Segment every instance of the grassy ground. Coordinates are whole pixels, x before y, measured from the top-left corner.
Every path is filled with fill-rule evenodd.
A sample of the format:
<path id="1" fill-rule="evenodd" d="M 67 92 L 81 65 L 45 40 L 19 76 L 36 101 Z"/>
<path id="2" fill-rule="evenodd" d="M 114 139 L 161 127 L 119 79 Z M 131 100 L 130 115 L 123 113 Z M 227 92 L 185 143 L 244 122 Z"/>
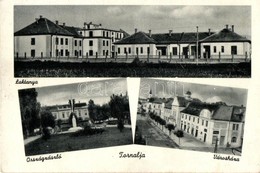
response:
<path id="1" fill-rule="evenodd" d="M 103 134 L 99 134 L 88 136 L 81 136 L 73 137 L 72 134 L 66 133 L 68 134 L 53 135 L 50 139 L 46 141 L 42 139 L 41 138 L 25 146 L 25 152 L 26 156 L 33 155 L 44 154 L 71 151 L 89 149 L 97 148 L 123 145 L 132 144 L 132 134 L 131 129 L 127 128 L 125 128 L 121 133 L 116 127 L 112 127 L 110 128 L 106 128 L 105 132 L 101 133 Z"/>
<path id="2" fill-rule="evenodd" d="M 54 62 L 48 61 L 43 62 L 39 61 L 23 62 L 18 61 L 14 63 L 14 71 L 15 77 L 220 77 L 218 78 L 227 77 L 233 78 L 238 77 L 251 77 L 251 63 L 228 64 L 198 64 L 200 65 L 192 64 L 173 64 L 161 63 L 157 64 L 149 63 L 130 64 L 120 63 L 85 63 Z"/>

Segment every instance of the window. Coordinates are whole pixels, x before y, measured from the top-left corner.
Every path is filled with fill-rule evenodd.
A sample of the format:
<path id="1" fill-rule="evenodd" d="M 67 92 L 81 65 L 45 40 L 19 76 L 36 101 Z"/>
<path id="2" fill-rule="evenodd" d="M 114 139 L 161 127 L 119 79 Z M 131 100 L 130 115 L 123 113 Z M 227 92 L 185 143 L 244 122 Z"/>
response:
<path id="1" fill-rule="evenodd" d="M 218 52 L 217 51 L 217 49 L 215 45 L 213 48 L 214 49 L 214 53 Z"/>
<path id="2" fill-rule="evenodd" d="M 208 121 L 206 121 L 206 128 L 208 125 Z"/>
<path id="3" fill-rule="evenodd" d="M 106 44 L 107 43 L 106 45 L 109 46 L 109 42 L 107 40 Z"/>
<path id="4" fill-rule="evenodd" d="M 221 46 L 221 52 L 224 53 L 224 46 Z"/>
<path id="5" fill-rule="evenodd" d="M 191 116 L 189 116 L 189 122 L 191 120 Z"/>
<path id="6" fill-rule="evenodd" d="M 150 47 L 147 47 L 147 53 L 150 54 Z"/>
<path id="7" fill-rule="evenodd" d="M 63 49 L 61 49 L 61 56 L 63 56 Z"/>
<path id="8" fill-rule="evenodd" d="M 187 113 L 185 116 L 185 119 L 187 119 Z"/>
<path id="9" fill-rule="evenodd" d="M 103 56 L 105 56 L 105 50 L 103 50 Z"/>
<path id="10" fill-rule="evenodd" d="M 77 40 L 75 40 L 74 43 L 75 46 L 77 46 Z"/>
<path id="11" fill-rule="evenodd" d="M 69 56 L 69 52 L 68 49 L 66 49 L 65 54 L 67 56 Z"/>
<path id="12" fill-rule="evenodd" d="M 63 40 L 64 42 L 63 38 L 60 38 L 61 45 L 63 45 Z"/>
<path id="13" fill-rule="evenodd" d="M 79 56 L 82 56 L 82 53 L 80 49 L 79 52 Z"/>
<path id="14" fill-rule="evenodd" d="M 236 137 L 232 137 L 231 141 L 232 143 L 236 143 L 237 142 L 237 138 Z"/>
<path id="15" fill-rule="evenodd" d="M 82 41 L 80 40 L 79 42 L 79 46 L 82 46 Z"/>
<path id="16" fill-rule="evenodd" d="M 177 47 L 173 47 L 172 50 L 173 48 L 173 55 L 177 55 Z"/>
<path id="17" fill-rule="evenodd" d="M 105 46 L 105 40 L 103 40 L 103 46 Z"/>
<path id="18" fill-rule="evenodd" d="M 183 120 L 184 116 L 182 113 L 182 118 Z"/>
<path id="19" fill-rule="evenodd" d="M 89 31 L 89 37 L 93 37 L 93 31 Z"/>
<path id="20" fill-rule="evenodd" d="M 65 118 L 65 114 L 63 113 L 62 112 L 62 117 Z"/>
<path id="21" fill-rule="evenodd" d="M 193 122 L 195 122 L 195 117 L 193 117 Z"/>
<path id="22" fill-rule="evenodd" d="M 202 127 L 204 124 L 204 120 L 202 120 Z"/>
<path id="23" fill-rule="evenodd" d="M 231 46 L 231 54 L 236 55 L 237 55 L 237 46 Z"/>
<path id="24" fill-rule="evenodd" d="M 136 54 L 139 54 L 139 49 L 140 48 L 136 47 Z"/>
<path id="25" fill-rule="evenodd" d="M 233 131 L 238 130 L 239 126 L 239 124 L 233 124 L 232 130 L 235 130 Z"/>
<path id="26" fill-rule="evenodd" d="M 31 45 L 35 45 L 35 38 L 31 38 Z"/>
<path id="27" fill-rule="evenodd" d="M 35 57 L 35 49 L 32 49 L 31 52 L 31 57 Z"/>
<path id="28" fill-rule="evenodd" d="M 75 57 L 76 56 L 78 56 L 78 53 L 76 49 L 74 52 Z"/>
<path id="29" fill-rule="evenodd" d="M 89 46 L 93 46 L 93 40 L 90 40 L 89 42 Z"/>
<path id="30" fill-rule="evenodd" d="M 105 31 L 103 31 L 103 37 L 105 37 Z"/>
<path id="31" fill-rule="evenodd" d="M 124 51 L 125 55 L 127 52 L 127 48 L 125 46 Z"/>
<path id="32" fill-rule="evenodd" d="M 56 45 L 59 45 L 59 38 L 56 37 Z"/>
<path id="33" fill-rule="evenodd" d="M 110 33 L 106 32 L 106 36 L 109 37 L 108 34 Z"/>
<path id="34" fill-rule="evenodd" d="M 139 53 L 143 54 L 143 47 L 141 47 L 141 52 Z"/>
<path id="35" fill-rule="evenodd" d="M 66 38 L 65 41 L 65 45 L 68 45 L 68 38 Z"/>
<path id="36" fill-rule="evenodd" d="M 199 118 L 197 118 L 197 122 L 199 125 Z"/>
<path id="37" fill-rule="evenodd" d="M 118 48 L 118 54 L 120 54 L 120 48 Z"/>

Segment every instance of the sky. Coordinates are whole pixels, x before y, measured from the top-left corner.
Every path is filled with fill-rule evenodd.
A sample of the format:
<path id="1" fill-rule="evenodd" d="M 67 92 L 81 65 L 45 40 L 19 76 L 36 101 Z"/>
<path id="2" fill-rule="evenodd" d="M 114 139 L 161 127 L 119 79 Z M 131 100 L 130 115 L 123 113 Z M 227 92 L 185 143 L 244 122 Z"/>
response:
<path id="1" fill-rule="evenodd" d="M 148 32 L 149 28 L 154 33 L 167 33 L 170 29 L 174 32 L 196 32 L 196 26 L 198 26 L 200 32 L 207 32 L 209 28 L 215 32 L 219 31 L 224 28 L 226 24 L 235 26 L 235 32 L 241 35 L 251 37 L 251 6 L 183 6 L 163 5 L 159 6 L 151 5 L 138 6 L 128 5 L 118 5 L 110 6 L 106 5 L 68 6 L 70 5 L 62 6 L 46 6 L 43 5 L 39 6 L 14 6 L 14 31 L 17 31 L 32 23 L 41 15 L 52 21 L 58 20 L 60 24 L 66 22 L 66 25 L 71 26 L 83 27 L 83 22 L 92 22 L 96 24 L 102 24 L 103 28 L 115 29 L 117 30 L 122 29 L 131 34 L 133 34 L 136 27 L 140 31 Z"/>
<path id="2" fill-rule="evenodd" d="M 206 85 L 190 83 L 181 82 L 177 82 L 176 85 L 176 95 L 183 96 L 188 90 L 192 93 L 191 97 L 193 98 L 197 98 L 204 102 L 213 103 L 221 101 L 226 103 L 229 105 L 235 105 L 239 106 L 242 105 L 246 106 L 247 100 L 247 91 L 246 89 L 226 87 L 223 87 L 211 85 Z M 173 81 L 150 79 L 141 78 L 139 97 L 142 98 L 148 98 L 150 90 L 152 91 L 152 96 L 154 97 L 165 98 L 169 98 L 174 96 L 175 90 L 175 82 Z"/>
<path id="3" fill-rule="evenodd" d="M 69 99 L 75 99 L 76 104 L 77 103 L 79 102 L 83 103 L 83 102 L 87 103 L 91 99 L 93 100 L 95 104 L 97 104 L 101 105 L 105 103 L 108 103 L 112 94 L 121 94 L 125 95 L 127 90 L 127 84 L 126 79 L 109 79 L 111 80 L 106 80 L 90 82 L 76 83 L 75 84 L 59 85 L 46 87 L 36 88 L 37 93 L 38 91 L 37 101 L 40 102 L 41 106 L 47 106 L 63 104 L 68 104 Z"/>

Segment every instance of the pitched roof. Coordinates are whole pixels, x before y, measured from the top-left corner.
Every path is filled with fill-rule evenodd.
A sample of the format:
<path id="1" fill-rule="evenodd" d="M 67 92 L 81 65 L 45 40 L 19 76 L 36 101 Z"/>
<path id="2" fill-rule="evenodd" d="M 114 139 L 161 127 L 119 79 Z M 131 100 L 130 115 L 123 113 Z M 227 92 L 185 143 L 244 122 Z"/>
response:
<path id="1" fill-rule="evenodd" d="M 68 31 L 60 26 L 54 23 L 46 18 L 41 18 L 36 21 L 22 29 L 14 33 L 15 36 L 32 35 L 49 35 L 51 34 L 56 35 L 60 35 L 73 36 L 73 34 Z"/>
<path id="2" fill-rule="evenodd" d="M 172 34 L 167 33 L 163 33 L 161 34 L 152 34 L 151 37 L 155 40 L 157 44 L 165 44 L 176 43 L 180 40 L 181 40 L 183 33 L 170 33 Z"/>
<path id="3" fill-rule="evenodd" d="M 71 33 L 76 37 L 81 38 L 84 36 L 80 35 L 78 31 L 82 30 L 81 29 L 76 27 L 70 26 L 66 26 L 60 25 L 61 27 L 65 29 Z"/>
<path id="4" fill-rule="evenodd" d="M 125 31 L 122 29 L 119 30 L 123 33 L 123 38 L 125 38 L 131 35 L 129 34 Z"/>
<path id="5" fill-rule="evenodd" d="M 175 97 L 178 99 L 179 107 L 186 107 L 187 105 L 190 101 L 186 99 L 187 98 L 180 96 Z"/>
<path id="6" fill-rule="evenodd" d="M 244 37 L 226 28 L 224 29 L 221 30 L 221 31 L 210 36 L 199 41 L 202 42 L 250 42 L 251 44 L 251 41 Z"/>
<path id="7" fill-rule="evenodd" d="M 195 43 L 197 40 L 197 33 L 195 32 L 186 32 L 188 33 L 183 33 L 181 40 L 178 42 L 185 43 Z M 211 35 L 207 32 L 198 32 L 198 40 L 200 40 L 204 39 L 209 36 Z M 212 32 L 211 34 L 213 34 Z"/>
<path id="8" fill-rule="evenodd" d="M 146 33 L 142 32 L 138 32 L 121 40 L 114 43 L 115 44 L 155 44 L 156 42 L 153 38 L 149 37 Z"/>
<path id="9" fill-rule="evenodd" d="M 215 111 L 218 107 L 220 105 L 215 104 L 211 104 L 199 102 L 191 102 L 186 108 L 181 111 L 183 113 L 191 114 L 192 115 L 199 116 L 201 111 L 204 109 L 207 109 L 211 111 Z"/>
<path id="10" fill-rule="evenodd" d="M 217 120 L 225 121 L 240 122 L 244 121 L 245 115 L 245 109 L 244 107 L 232 106 L 222 105 L 218 104 L 214 104 L 195 102 L 191 102 L 185 109 L 180 112 L 190 114 L 192 115 L 199 116 L 201 111 L 204 109 L 207 109 L 212 112 L 212 119 Z"/>

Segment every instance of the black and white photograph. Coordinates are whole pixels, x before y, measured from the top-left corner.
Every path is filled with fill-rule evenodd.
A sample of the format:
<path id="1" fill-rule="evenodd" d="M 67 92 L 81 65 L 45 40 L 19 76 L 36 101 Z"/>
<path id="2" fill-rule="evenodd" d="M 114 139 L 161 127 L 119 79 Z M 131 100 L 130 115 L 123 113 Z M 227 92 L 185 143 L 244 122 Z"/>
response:
<path id="1" fill-rule="evenodd" d="M 21 118 L 23 132 L 25 151 L 26 156 L 69 151 L 81 150 L 132 144 L 132 138 L 131 121 L 129 107 L 129 101 L 127 91 L 127 84 L 126 79 L 114 79 L 112 80 L 106 80 L 53 86 L 37 88 L 23 89 L 18 91 L 19 95 Z"/>
<path id="2" fill-rule="evenodd" d="M 207 152 L 218 153 L 241 156 L 242 152 L 244 128 L 246 112 L 247 98 L 247 91 L 246 89 L 197 84 L 174 81 L 151 79 L 141 79 L 138 106 L 138 110 L 136 126 L 135 143 L 137 144 L 180 149 Z"/>
<path id="3" fill-rule="evenodd" d="M 251 78 L 251 6 L 215 6 L 139 5 L 93 5 L 71 6 L 45 5 L 37 6 L 15 5 L 14 10 L 14 77 L 21 77 L 192 77 Z"/>

